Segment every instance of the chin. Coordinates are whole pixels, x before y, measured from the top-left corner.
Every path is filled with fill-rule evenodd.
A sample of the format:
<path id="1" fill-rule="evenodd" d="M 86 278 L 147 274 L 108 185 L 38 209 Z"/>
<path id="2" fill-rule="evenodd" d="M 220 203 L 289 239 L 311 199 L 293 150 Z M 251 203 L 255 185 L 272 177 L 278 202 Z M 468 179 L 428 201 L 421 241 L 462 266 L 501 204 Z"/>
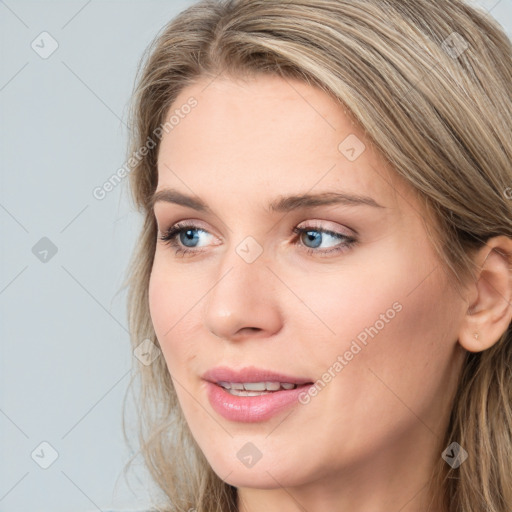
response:
<path id="1" fill-rule="evenodd" d="M 274 474 L 270 469 L 270 474 L 264 469 L 257 470 L 253 468 L 246 470 L 233 470 L 224 481 L 230 485 L 239 488 L 244 488 L 267 489 L 267 490 L 276 489 L 284 487 L 292 487 L 299 484 L 293 480 L 293 482 L 279 474 Z M 222 477 L 218 473 L 217 474 L 221 479 Z M 288 473 L 289 475 L 292 469 Z"/>
<path id="2" fill-rule="evenodd" d="M 216 475 L 230 485 L 236 487 L 266 489 L 275 489 L 283 487 L 292 487 L 301 485 L 309 480 L 306 475 L 297 474 L 295 469 L 291 466 L 279 465 L 277 460 L 269 459 L 265 462 L 261 459 L 251 467 L 244 467 L 244 464 L 238 460 L 224 460 L 208 461 Z"/>

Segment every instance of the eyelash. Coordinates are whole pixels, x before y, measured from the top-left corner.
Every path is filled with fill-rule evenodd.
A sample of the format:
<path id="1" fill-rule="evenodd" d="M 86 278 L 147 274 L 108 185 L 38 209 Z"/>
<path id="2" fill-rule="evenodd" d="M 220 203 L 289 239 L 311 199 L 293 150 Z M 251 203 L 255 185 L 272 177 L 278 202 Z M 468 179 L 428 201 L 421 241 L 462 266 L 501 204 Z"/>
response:
<path id="1" fill-rule="evenodd" d="M 338 253 L 346 251 L 353 247 L 357 243 L 357 239 L 354 237 L 312 226 L 308 226 L 304 228 L 294 227 L 293 232 L 299 237 L 303 234 L 309 232 L 317 232 L 329 235 L 340 240 L 342 243 L 338 246 L 325 250 L 317 250 L 303 246 L 306 253 L 313 255 L 326 256 L 334 253 Z M 205 230 L 192 224 L 181 223 L 177 223 L 167 230 L 158 238 L 165 243 L 174 248 L 176 255 L 181 254 L 184 256 L 187 254 L 191 255 L 200 253 L 205 251 L 183 247 L 179 245 L 176 239 L 183 232 L 190 230 L 208 232 Z"/>

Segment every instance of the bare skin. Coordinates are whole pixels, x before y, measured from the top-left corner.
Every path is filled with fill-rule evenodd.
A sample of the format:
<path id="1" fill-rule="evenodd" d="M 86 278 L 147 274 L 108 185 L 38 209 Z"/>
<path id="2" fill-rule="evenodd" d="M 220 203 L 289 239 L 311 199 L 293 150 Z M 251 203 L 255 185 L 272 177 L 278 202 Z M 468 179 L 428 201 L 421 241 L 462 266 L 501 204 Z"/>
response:
<path id="1" fill-rule="evenodd" d="M 453 394 L 466 350 L 483 350 L 496 342 L 512 318 L 510 273 L 500 248 L 512 253 L 511 240 L 498 236 L 475 256 L 478 265 L 485 263 L 480 280 L 469 284 L 463 296 L 453 290 L 428 240 L 417 199 L 334 100 L 321 91 L 301 82 L 263 76 L 247 82 L 221 77 L 208 86 L 206 79 L 183 90 L 171 109 L 181 106 L 193 95 L 199 105 L 162 139 L 158 161 L 159 175 L 157 191 L 171 188 L 203 200 L 212 212 L 158 200 L 154 209 L 160 235 L 178 222 L 194 225 L 174 238 L 175 246 L 158 239 L 149 290 L 151 317 L 182 408 L 193 435 L 217 475 L 238 488 L 240 512 L 346 511 L 357 512 L 426 512 L 431 498 L 425 484 L 444 447 L 439 444 L 447 425 Z M 237 369 L 252 366 L 309 378 L 314 382 L 330 370 L 331 380 L 306 403 L 300 403 L 264 421 L 251 423 L 226 420 L 213 409 L 207 397 L 203 372 L 220 365 Z M 267 204 L 285 196 L 334 192 L 367 196 L 380 205 L 340 204 L 300 207 L 286 213 L 267 210 Z M 250 441 L 262 455 L 251 468 L 242 463 L 236 453 Z M 346 354 L 371 326 L 375 328 L 357 353 Z M 338 147 L 350 134 L 366 145 L 350 152 L 354 142 Z M 249 264 L 236 249 L 243 246 L 258 257 Z M 352 244 L 323 230 L 357 239 Z M 306 228 L 311 236 L 294 234 L 294 227 Z M 176 254 L 176 247 L 193 252 Z"/>

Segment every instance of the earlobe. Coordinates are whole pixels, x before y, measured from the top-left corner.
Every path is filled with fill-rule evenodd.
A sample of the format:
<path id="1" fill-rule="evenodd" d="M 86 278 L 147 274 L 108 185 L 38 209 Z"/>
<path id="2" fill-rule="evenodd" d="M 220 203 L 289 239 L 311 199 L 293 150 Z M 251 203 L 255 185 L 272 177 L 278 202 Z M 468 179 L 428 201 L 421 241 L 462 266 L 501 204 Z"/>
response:
<path id="1" fill-rule="evenodd" d="M 471 352 L 481 352 L 493 346 L 507 329 L 512 320 L 512 239 L 504 236 L 499 236 L 490 239 L 482 249 L 476 255 L 475 262 L 480 270 L 477 274 L 477 280 L 471 288 L 471 301 L 465 318 L 460 327 L 458 341 L 465 349 Z"/>

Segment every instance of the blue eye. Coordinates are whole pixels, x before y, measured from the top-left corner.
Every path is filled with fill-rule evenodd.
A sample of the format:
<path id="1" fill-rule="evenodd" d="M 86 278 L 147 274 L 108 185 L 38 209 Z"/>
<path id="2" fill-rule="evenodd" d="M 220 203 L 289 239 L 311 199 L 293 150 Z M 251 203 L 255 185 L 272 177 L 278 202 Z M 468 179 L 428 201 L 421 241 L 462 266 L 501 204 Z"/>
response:
<path id="1" fill-rule="evenodd" d="M 175 254 L 181 254 L 202 252 L 195 249 L 195 245 L 199 239 L 198 233 L 208 233 L 206 231 L 197 227 L 198 226 L 177 223 L 164 233 L 160 238 L 164 242 L 175 248 Z M 180 244 L 184 244 L 183 248 Z M 179 244 L 177 240 L 179 237 Z M 190 243 L 192 245 L 186 245 Z"/>
<path id="2" fill-rule="evenodd" d="M 301 245 L 307 253 L 322 256 L 329 254 L 345 251 L 352 247 L 358 240 L 354 237 L 335 232 L 314 227 L 296 228 L 292 229 L 299 240 L 304 241 Z M 188 254 L 192 255 L 204 252 L 204 249 L 197 249 L 197 245 L 200 240 L 200 233 L 213 236 L 203 229 L 191 224 L 177 223 L 158 238 L 175 249 L 175 255 L 181 254 L 183 255 Z M 331 242 L 327 249 L 317 249 L 324 243 Z"/>
<path id="3" fill-rule="evenodd" d="M 356 238 L 333 231 L 310 227 L 304 228 L 294 228 L 293 232 L 299 235 L 299 239 L 304 240 L 305 250 L 311 254 L 318 254 L 323 255 L 343 251 L 348 249 L 356 243 Z M 333 240 L 335 243 L 330 245 L 327 250 L 315 250 L 324 242 L 324 238 Z M 311 242 L 312 246 L 307 245 Z"/>

